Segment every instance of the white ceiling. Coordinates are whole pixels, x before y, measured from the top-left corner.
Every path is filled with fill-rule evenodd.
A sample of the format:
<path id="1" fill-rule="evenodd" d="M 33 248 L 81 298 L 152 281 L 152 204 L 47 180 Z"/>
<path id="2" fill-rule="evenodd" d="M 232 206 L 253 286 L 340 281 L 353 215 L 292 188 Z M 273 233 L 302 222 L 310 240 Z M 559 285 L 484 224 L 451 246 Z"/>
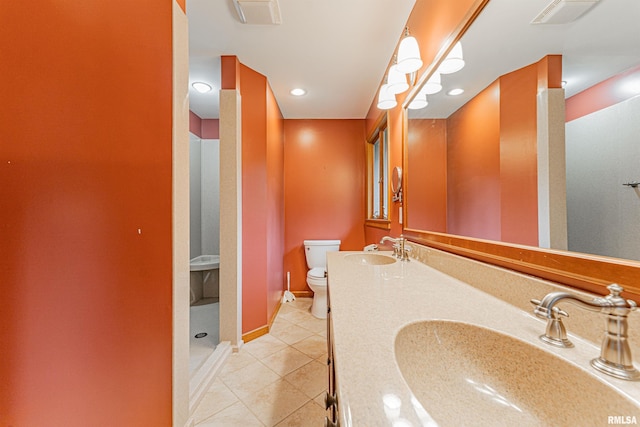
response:
<path id="1" fill-rule="evenodd" d="M 201 96 L 190 87 L 191 110 L 203 118 L 218 118 L 219 58 L 222 54 L 236 55 L 241 62 L 267 77 L 285 118 L 364 118 L 398 42 L 415 0 L 279 0 L 282 17 L 282 25 L 249 25 L 240 23 L 231 0 L 187 0 L 187 13 L 189 21 L 190 81 L 206 81 L 216 86 L 213 92 Z M 463 38 L 466 66 L 462 71 L 443 77 L 443 84 L 447 89 L 455 86 L 464 87 L 465 94 L 454 99 L 442 93 L 429 97 L 429 106 L 419 112 L 426 117 L 446 117 L 501 75 L 535 62 L 549 54 L 563 54 L 563 80 L 567 80 L 566 93 L 570 96 L 606 78 L 640 64 L 640 0 L 602 0 L 591 10 L 575 22 L 562 25 L 531 25 L 530 21 L 549 4 L 551 0 L 491 0 Z M 304 97 L 294 97 L 288 92 L 299 85 L 309 91 Z"/>
<path id="2" fill-rule="evenodd" d="M 219 60 L 220 55 L 236 55 L 240 62 L 267 77 L 285 118 L 361 118 L 365 117 L 416 0 L 279 0 L 282 25 L 250 25 L 241 23 L 231 0 L 187 0 L 187 12 L 189 27 L 190 82 L 203 81 L 212 83 L 215 87 L 214 91 L 203 96 L 190 87 L 190 109 L 202 118 L 218 118 Z M 288 92 L 295 87 L 307 89 L 307 95 L 295 97 Z"/>

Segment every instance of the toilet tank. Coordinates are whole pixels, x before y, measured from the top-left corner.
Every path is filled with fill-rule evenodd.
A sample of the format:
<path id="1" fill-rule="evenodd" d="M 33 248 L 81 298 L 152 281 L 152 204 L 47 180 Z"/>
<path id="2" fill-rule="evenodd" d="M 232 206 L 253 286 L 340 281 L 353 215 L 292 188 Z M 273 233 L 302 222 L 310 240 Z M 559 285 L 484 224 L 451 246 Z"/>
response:
<path id="1" fill-rule="evenodd" d="M 340 240 L 304 240 L 305 253 L 308 269 L 316 268 L 326 268 L 326 253 L 339 250 L 341 242 Z"/>

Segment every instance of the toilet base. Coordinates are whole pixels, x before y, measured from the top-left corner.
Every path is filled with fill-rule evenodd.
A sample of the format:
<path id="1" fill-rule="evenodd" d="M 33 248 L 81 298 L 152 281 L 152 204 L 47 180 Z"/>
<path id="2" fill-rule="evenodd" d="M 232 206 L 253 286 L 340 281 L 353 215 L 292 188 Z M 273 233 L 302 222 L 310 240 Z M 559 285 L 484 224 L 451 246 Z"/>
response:
<path id="1" fill-rule="evenodd" d="M 326 292 L 322 294 L 316 292 L 314 295 L 312 304 L 311 309 L 311 314 L 315 317 L 321 319 L 327 319 L 327 303 Z"/>

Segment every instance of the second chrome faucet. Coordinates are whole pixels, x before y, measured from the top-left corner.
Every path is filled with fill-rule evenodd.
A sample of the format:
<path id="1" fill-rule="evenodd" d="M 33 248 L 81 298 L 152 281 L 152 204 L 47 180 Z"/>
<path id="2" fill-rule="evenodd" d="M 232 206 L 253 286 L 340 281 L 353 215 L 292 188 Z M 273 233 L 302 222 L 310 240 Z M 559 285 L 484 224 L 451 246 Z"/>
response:
<path id="1" fill-rule="evenodd" d="M 393 249 L 394 251 L 393 255 L 402 261 L 411 261 L 408 255 L 411 250 L 411 247 L 406 246 L 406 239 L 401 235 L 397 238 L 393 238 L 389 236 L 385 236 L 380 240 L 380 244 L 383 245 L 388 241 L 393 243 Z"/>

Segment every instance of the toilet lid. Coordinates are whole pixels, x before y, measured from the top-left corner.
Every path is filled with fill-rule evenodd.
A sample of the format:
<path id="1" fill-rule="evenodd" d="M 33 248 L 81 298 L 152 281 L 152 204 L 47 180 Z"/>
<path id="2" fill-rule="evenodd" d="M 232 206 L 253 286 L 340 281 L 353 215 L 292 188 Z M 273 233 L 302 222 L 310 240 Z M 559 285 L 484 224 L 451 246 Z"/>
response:
<path id="1" fill-rule="evenodd" d="M 313 268 L 308 272 L 308 276 L 316 278 L 323 278 L 327 275 L 325 275 L 326 272 L 324 268 L 316 267 L 317 268 Z"/>

